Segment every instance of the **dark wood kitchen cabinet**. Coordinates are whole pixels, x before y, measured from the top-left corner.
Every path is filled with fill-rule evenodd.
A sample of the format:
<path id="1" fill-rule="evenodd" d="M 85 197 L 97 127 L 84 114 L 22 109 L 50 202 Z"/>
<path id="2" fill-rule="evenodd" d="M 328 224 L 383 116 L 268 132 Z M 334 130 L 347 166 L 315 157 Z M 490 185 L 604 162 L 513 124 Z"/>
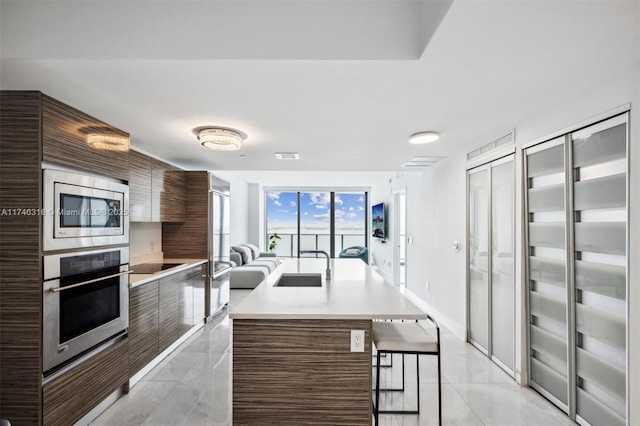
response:
<path id="1" fill-rule="evenodd" d="M 205 291 L 207 279 L 207 264 L 206 264 L 195 267 L 192 271 L 191 275 L 193 284 L 193 312 L 194 324 L 204 320 L 205 316 Z"/>
<path id="2" fill-rule="evenodd" d="M 164 172 L 164 185 L 168 200 L 168 205 L 162 211 L 163 222 L 185 222 L 186 218 L 186 176 L 184 171 L 171 166 Z"/>
<path id="3" fill-rule="evenodd" d="M 152 184 L 152 158 L 131 149 L 130 154 L 129 195 L 129 217 L 131 222 L 152 222 L 152 194 L 151 190 Z"/>
<path id="4" fill-rule="evenodd" d="M 129 134 L 50 97 L 42 94 L 42 161 L 83 170 L 118 179 L 129 180 Z"/>
<path id="5" fill-rule="evenodd" d="M 152 212 L 152 222 L 184 222 L 186 218 L 185 201 L 186 179 L 183 171 L 174 166 L 163 162 L 156 159 L 152 159 L 152 186 L 151 190 Z"/>
<path id="6" fill-rule="evenodd" d="M 159 353 L 166 349 L 178 339 L 179 322 L 178 303 L 178 282 L 173 275 L 159 280 Z"/>
<path id="7" fill-rule="evenodd" d="M 85 415 L 103 398 L 125 382 L 128 371 L 128 340 L 103 352 L 43 386 L 42 337 L 43 316 L 42 311 L 43 301 L 42 216 L 33 213 L 42 209 L 42 164 L 66 167 L 123 180 L 129 180 L 129 134 L 38 91 L 1 91 L 0 93 L 0 183 L 0 208 L 31 213 L 2 216 L 0 223 L 0 269 L 1 273 L 0 296 L 0 419 L 10 419 L 12 425 L 72 424 L 76 419 Z"/>
<path id="8" fill-rule="evenodd" d="M 207 263 L 168 275 L 159 280 L 137 285 L 130 289 L 129 300 L 129 359 L 130 365 L 129 374 L 130 378 L 151 362 L 197 324 L 202 324 L 204 320 L 204 291 L 206 280 Z"/>
<path id="9" fill-rule="evenodd" d="M 131 150 L 130 155 L 130 172 L 129 176 L 130 194 L 130 222 L 184 222 L 186 218 L 186 176 L 184 171 L 176 167 L 136 151 Z"/>
<path id="10" fill-rule="evenodd" d="M 179 328 L 178 332 L 180 336 L 182 335 L 192 328 L 194 324 L 193 299 L 193 273 L 191 269 L 175 275 L 178 287 L 178 306 Z"/>
<path id="11" fill-rule="evenodd" d="M 44 425 L 71 425 L 78 421 L 92 409 L 120 387 L 124 386 L 128 381 L 129 360 L 128 355 L 128 339 L 125 338 L 102 351 L 85 362 L 47 383 L 43 387 L 43 404 L 44 408 L 43 421 Z"/>
<path id="12" fill-rule="evenodd" d="M 135 287 L 130 290 L 129 303 L 129 376 L 133 376 L 159 354 L 159 282 L 155 281 L 141 286 Z"/>

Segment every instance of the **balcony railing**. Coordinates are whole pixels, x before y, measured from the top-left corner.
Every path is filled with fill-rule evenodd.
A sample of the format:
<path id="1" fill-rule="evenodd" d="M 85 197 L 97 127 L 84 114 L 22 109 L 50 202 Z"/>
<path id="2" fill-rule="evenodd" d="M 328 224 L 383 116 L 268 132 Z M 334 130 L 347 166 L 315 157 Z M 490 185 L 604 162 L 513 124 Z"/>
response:
<path id="1" fill-rule="evenodd" d="M 306 233 L 300 233 L 300 250 L 323 250 L 330 254 L 330 234 Z M 282 233 L 276 233 L 281 237 L 276 247 L 275 251 L 279 257 L 298 257 L 298 234 Z M 344 249 L 353 246 L 364 246 L 366 238 L 364 233 L 335 233 L 335 257 Z M 269 233 L 266 238 L 268 238 L 272 233 Z"/>

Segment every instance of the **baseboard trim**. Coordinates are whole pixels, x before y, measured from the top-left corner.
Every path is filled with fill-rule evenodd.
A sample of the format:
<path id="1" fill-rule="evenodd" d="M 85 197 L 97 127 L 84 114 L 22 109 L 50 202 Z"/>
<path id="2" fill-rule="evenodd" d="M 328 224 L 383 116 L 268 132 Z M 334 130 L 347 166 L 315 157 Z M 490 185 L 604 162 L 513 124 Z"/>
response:
<path id="1" fill-rule="evenodd" d="M 420 308 L 433 317 L 442 326 L 446 328 L 450 331 L 457 337 L 466 342 L 466 329 L 458 324 L 442 312 L 430 305 L 425 301 L 409 289 L 405 287 L 404 290 L 405 296 Z"/>

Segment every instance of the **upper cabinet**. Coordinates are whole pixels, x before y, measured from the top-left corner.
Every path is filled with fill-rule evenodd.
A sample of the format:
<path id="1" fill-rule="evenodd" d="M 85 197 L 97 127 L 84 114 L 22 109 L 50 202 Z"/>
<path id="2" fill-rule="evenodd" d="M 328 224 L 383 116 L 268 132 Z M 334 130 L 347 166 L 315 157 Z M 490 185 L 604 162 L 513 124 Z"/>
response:
<path id="1" fill-rule="evenodd" d="M 130 222 L 184 222 L 186 218 L 185 201 L 186 181 L 185 172 L 176 167 L 132 150 L 130 154 L 130 162 L 131 166 L 129 183 L 130 189 Z"/>
<path id="2" fill-rule="evenodd" d="M 129 195 L 129 214 L 131 222 L 152 222 L 152 196 L 151 192 L 152 180 L 152 158 L 131 149 L 130 154 Z"/>
<path id="3" fill-rule="evenodd" d="M 103 122 L 46 95 L 42 95 L 42 127 L 43 161 L 46 162 L 83 170 L 118 179 L 129 180 L 129 134 Z"/>

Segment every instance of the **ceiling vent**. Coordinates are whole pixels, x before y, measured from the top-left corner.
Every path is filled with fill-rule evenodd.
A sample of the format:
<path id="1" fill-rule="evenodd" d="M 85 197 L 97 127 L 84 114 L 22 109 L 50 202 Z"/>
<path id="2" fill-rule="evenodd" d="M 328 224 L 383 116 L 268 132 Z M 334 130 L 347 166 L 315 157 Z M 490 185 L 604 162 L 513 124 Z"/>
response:
<path id="1" fill-rule="evenodd" d="M 300 157 L 298 153 L 290 152 L 276 152 L 278 153 L 274 153 L 275 157 L 280 160 L 298 160 Z"/>
<path id="2" fill-rule="evenodd" d="M 430 156 L 417 156 L 406 162 L 401 166 L 405 168 L 409 167 L 427 167 L 446 157 Z"/>
<path id="3" fill-rule="evenodd" d="M 467 162 L 474 162 L 481 158 L 488 157 L 497 152 L 502 152 L 504 149 L 513 147 L 515 142 L 515 128 L 514 130 L 503 136 L 466 154 L 467 156 Z"/>

